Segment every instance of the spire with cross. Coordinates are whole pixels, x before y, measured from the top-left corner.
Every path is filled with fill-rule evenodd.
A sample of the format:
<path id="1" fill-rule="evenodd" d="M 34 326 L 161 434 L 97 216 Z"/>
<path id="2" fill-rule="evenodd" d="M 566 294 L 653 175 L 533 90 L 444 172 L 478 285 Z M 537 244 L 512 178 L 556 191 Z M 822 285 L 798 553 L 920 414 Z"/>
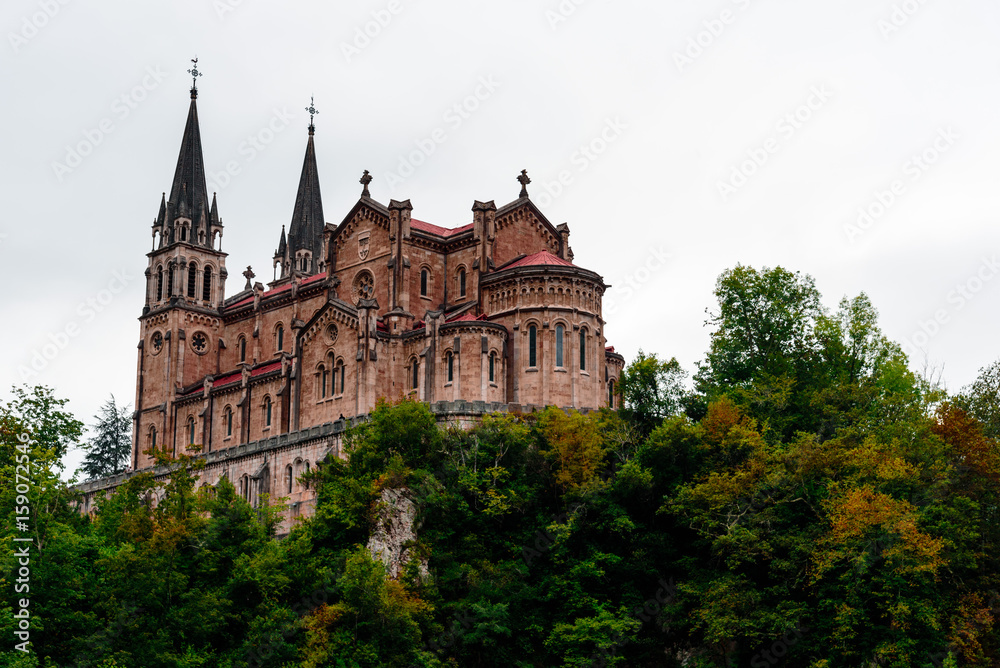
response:
<path id="1" fill-rule="evenodd" d="M 314 122 L 314 116 L 320 112 L 314 107 L 314 96 L 311 95 L 310 106 L 304 109 L 310 114 L 309 134 L 312 135 L 315 129 Z"/>
<path id="2" fill-rule="evenodd" d="M 520 174 L 517 178 L 517 180 L 521 185 L 521 189 L 519 197 L 524 198 L 528 197 L 527 185 L 531 183 L 531 179 L 529 178 L 525 169 L 522 169 Z"/>
<path id="3" fill-rule="evenodd" d="M 369 186 L 373 179 L 368 170 L 366 169 L 363 174 L 359 182 L 363 185 L 362 197 L 370 197 Z"/>
<path id="4" fill-rule="evenodd" d="M 192 84 L 191 93 L 192 99 L 197 98 L 197 78 L 203 74 L 198 70 L 198 56 L 191 60 L 193 67 L 187 71 L 192 77 Z"/>

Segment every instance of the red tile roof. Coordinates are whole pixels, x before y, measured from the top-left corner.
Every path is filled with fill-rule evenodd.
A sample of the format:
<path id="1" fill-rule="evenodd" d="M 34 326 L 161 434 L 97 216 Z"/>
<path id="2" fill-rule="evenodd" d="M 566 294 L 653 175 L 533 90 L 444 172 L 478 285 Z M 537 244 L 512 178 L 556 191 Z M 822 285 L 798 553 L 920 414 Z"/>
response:
<path id="1" fill-rule="evenodd" d="M 213 381 L 213 387 L 218 387 L 241 381 L 242 377 L 242 371 L 235 371 Z M 255 369 L 251 371 L 251 377 L 257 377 L 281 369 L 281 361 L 276 361 Z"/>
<path id="2" fill-rule="evenodd" d="M 436 236 L 449 237 L 464 232 L 473 228 L 472 223 L 456 228 L 451 229 L 445 228 L 412 218 L 410 219 L 411 229 L 415 229 L 423 232 L 438 235 Z"/>
<path id="3" fill-rule="evenodd" d="M 266 299 L 283 292 L 291 289 L 291 282 L 283 285 L 263 293 L 262 299 Z M 300 287 L 313 283 L 326 277 L 326 273 L 324 272 L 306 278 L 301 281 Z M 228 306 L 227 308 L 235 308 L 252 302 L 254 298 L 252 295 L 246 298 Z"/>
<path id="4" fill-rule="evenodd" d="M 477 321 L 486 321 L 486 315 L 475 316 L 470 313 L 466 313 L 462 315 L 448 320 L 446 322 L 454 322 Z"/>
<path id="5" fill-rule="evenodd" d="M 501 268 L 508 269 L 518 267 L 543 265 L 574 266 L 573 263 L 557 256 L 548 251 L 544 250 L 522 258 Z"/>

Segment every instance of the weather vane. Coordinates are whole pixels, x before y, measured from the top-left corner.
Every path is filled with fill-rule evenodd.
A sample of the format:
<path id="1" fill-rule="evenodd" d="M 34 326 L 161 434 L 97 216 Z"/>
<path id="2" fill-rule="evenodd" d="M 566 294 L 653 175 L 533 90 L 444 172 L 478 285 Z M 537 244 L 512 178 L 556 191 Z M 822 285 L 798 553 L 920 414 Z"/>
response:
<path id="1" fill-rule="evenodd" d="M 314 116 L 320 112 L 314 107 L 314 96 L 311 95 L 310 106 L 304 109 L 310 114 L 310 129 L 314 128 L 313 120 Z"/>
<path id="2" fill-rule="evenodd" d="M 203 74 L 197 68 L 198 59 L 197 57 L 191 60 L 193 64 L 193 68 L 188 70 L 188 73 L 193 77 L 192 90 L 196 89 L 197 78 Z"/>

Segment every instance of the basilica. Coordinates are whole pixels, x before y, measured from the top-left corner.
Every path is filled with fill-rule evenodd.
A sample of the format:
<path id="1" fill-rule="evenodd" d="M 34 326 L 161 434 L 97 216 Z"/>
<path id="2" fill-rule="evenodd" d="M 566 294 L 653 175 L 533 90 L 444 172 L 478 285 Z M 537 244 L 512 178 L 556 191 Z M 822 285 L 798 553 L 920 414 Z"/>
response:
<path id="1" fill-rule="evenodd" d="M 265 494 L 287 498 L 291 517 L 309 510 L 314 497 L 298 477 L 330 453 L 340 457 L 343 430 L 375 408 L 378 398 L 425 401 L 442 422 L 468 425 L 492 411 L 523 412 L 550 405 L 585 410 L 616 405 L 616 385 L 625 360 L 606 344 L 601 304 L 607 286 L 599 274 L 575 265 L 568 224 L 553 225 L 529 198 L 527 173 L 521 170 L 519 197 L 499 206 L 493 201 L 473 201 L 469 223 L 451 229 L 417 219 L 409 200 L 378 202 L 369 191 L 372 176 L 365 170 L 357 203 L 336 224 L 325 221 L 317 166 L 314 122 L 310 119 L 301 175 L 289 224 L 275 229 L 274 280 L 264 286 L 248 266 L 242 291 L 226 296 L 227 254 L 222 251 L 223 220 L 214 194 L 208 192 L 197 108 L 198 87 L 194 86 L 169 197 L 165 192 L 153 222 L 138 350 L 131 470 L 153 469 L 154 451 L 172 456 L 197 451 L 206 461 L 201 483 L 210 485 L 227 476 L 252 503 Z M 113 478 L 83 485 L 86 501 L 120 483 Z"/>

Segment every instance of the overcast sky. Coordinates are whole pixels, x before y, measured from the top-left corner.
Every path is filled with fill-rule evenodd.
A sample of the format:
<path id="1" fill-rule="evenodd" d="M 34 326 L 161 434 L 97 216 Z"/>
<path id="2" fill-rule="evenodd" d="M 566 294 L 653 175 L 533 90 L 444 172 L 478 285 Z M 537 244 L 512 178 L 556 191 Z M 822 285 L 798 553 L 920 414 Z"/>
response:
<path id="1" fill-rule="evenodd" d="M 1000 5 L 984 0 L 693 1 L 527 0 L 366 0 L 344 3 L 221 0 L 140 2 L 119 0 L 4 0 L 1 208 L 0 231 L 2 385 L 46 383 L 88 424 L 108 394 L 133 404 L 146 257 L 162 191 L 169 190 L 189 101 L 191 57 L 199 57 L 199 115 L 210 190 L 217 190 L 230 276 L 226 294 L 241 290 L 246 265 L 267 281 L 282 224 L 289 224 L 305 145 L 309 98 L 315 95 L 318 163 L 327 220 L 338 224 L 360 195 L 362 169 L 372 170 L 374 199 L 411 199 L 414 217 L 445 227 L 467 224 L 474 199 L 506 203 L 518 195 L 518 171 L 528 169 L 531 195 L 554 224 L 569 222 L 576 263 L 601 274 L 612 287 L 605 299 L 607 340 L 630 360 L 639 348 L 681 361 L 690 371 L 707 350 L 709 332 L 703 323 L 717 275 L 738 263 L 784 267 L 813 275 L 828 307 L 865 290 L 880 311 L 882 328 L 910 352 L 913 366 L 940 365 L 950 390 L 958 390 L 1000 354 L 1000 267 L 997 262 L 1000 156 Z"/>

